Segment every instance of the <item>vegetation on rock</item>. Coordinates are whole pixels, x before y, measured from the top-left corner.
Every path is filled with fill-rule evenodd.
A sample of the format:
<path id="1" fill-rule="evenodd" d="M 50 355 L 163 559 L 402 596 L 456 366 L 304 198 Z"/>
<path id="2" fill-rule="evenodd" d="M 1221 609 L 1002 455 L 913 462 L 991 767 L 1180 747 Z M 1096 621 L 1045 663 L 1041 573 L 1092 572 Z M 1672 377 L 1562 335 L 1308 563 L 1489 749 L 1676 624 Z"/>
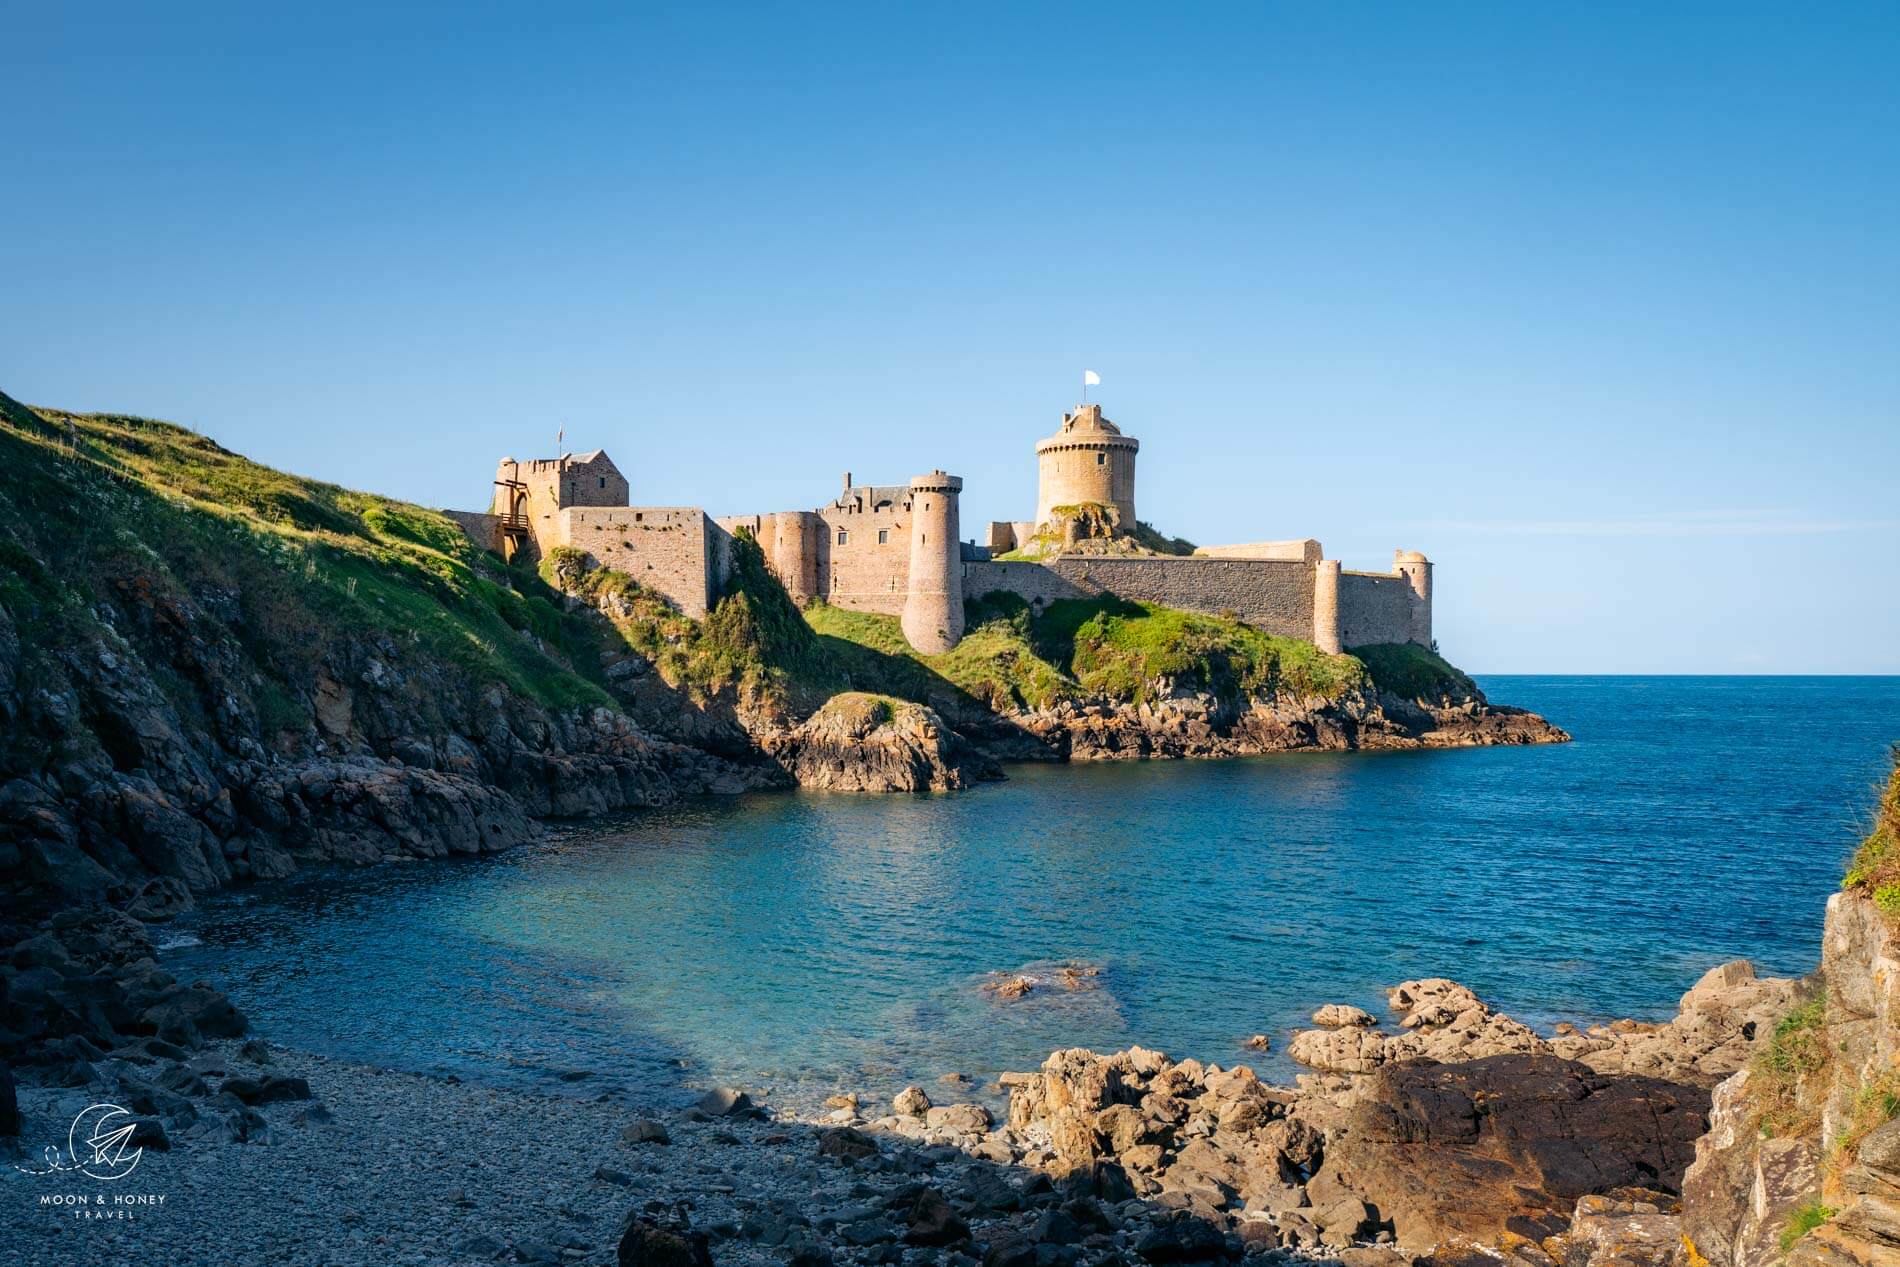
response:
<path id="1" fill-rule="evenodd" d="M 400 653 L 456 666 L 470 684 L 498 682 L 525 698 L 555 709 L 607 704 L 610 698 L 585 667 L 594 661 L 594 633 L 536 579 L 475 548 L 452 520 L 422 507 L 272 471 L 180 426 L 129 416 L 36 411 L 0 395 L 0 458 L 10 474 L 0 501 L 0 608 L 21 639 L 21 678 L 55 686 L 68 678 L 60 659 L 81 643 L 139 639 L 169 698 L 209 725 L 220 708 L 233 707 L 258 719 L 266 733 L 300 732 L 310 725 L 312 685 L 325 656 L 340 641 L 384 640 Z M 230 699 L 210 698 L 177 653 L 187 613 L 208 607 L 234 636 L 244 663 Z M 106 600 L 121 601 L 146 615 L 139 628 L 107 624 Z M 12 743 L 44 744 L 44 738 L 18 734 Z"/>
<path id="2" fill-rule="evenodd" d="M 1795 1007 L 1777 1023 L 1772 1035 L 1753 1060 L 1752 1082 L 1756 1093 L 1764 1135 L 1779 1136 L 1817 1128 L 1819 1105 L 1812 1089 L 1823 1081 L 1832 1054 L 1827 1042 L 1825 997 L 1818 995 Z"/>
<path id="3" fill-rule="evenodd" d="M 1844 888 L 1867 895 L 1890 921 L 1900 921 L 1900 745 L 1893 753 L 1894 768 L 1876 810 L 1874 825 L 1852 859 L 1844 879 Z"/>
<path id="4" fill-rule="evenodd" d="M 996 556 L 1000 561 L 1035 561 L 1066 553 L 1191 556 L 1197 547 L 1186 539 L 1166 536 L 1142 520 L 1129 527 L 1123 525 L 1117 506 L 1091 502 L 1051 507 L 1051 518 L 1039 531 L 1012 551 Z"/>
<path id="5" fill-rule="evenodd" d="M 1457 703 L 1482 696 L 1472 679 L 1433 651 L 1413 644 L 1380 644 L 1350 648 L 1349 653 L 1363 662 L 1374 684 L 1379 690 L 1407 699 L 1435 705 Z"/>
<path id="6" fill-rule="evenodd" d="M 848 647 L 837 648 L 854 681 L 881 680 L 879 689 L 913 698 L 935 678 L 998 709 L 1041 710 L 1064 700 L 1094 697 L 1122 703 L 1144 703 L 1177 686 L 1219 694 L 1288 695 L 1304 698 L 1335 697 L 1369 682 L 1365 665 L 1352 656 L 1323 654 L 1310 643 L 1268 635 L 1238 622 L 1105 596 L 1088 600 L 1058 600 L 1037 613 L 1015 595 L 995 594 L 966 603 L 966 635 L 958 647 L 943 655 L 923 656 L 908 649 L 895 618 L 814 605 L 806 617 L 828 644 L 847 644 L 878 653 L 879 660 L 854 659 Z M 922 678 L 909 665 L 929 670 Z"/>
<path id="7" fill-rule="evenodd" d="M 627 646 L 651 661 L 669 685 L 686 690 L 701 703 L 726 687 L 784 702 L 796 684 L 822 685 L 837 680 L 836 668 L 828 663 L 818 639 L 765 562 L 762 548 L 743 527 L 735 536 L 730 574 L 719 599 L 702 622 L 686 617 L 664 597 L 617 570 L 589 566 L 584 551 L 557 546 L 541 561 L 541 574 L 555 589 L 588 602 L 606 616 Z"/>

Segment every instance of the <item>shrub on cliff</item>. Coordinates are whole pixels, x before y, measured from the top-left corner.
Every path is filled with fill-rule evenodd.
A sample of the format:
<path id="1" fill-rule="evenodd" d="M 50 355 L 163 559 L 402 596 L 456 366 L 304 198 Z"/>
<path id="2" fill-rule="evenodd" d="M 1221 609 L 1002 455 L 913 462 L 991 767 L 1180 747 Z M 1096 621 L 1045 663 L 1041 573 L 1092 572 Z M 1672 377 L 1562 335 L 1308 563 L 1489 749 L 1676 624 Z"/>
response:
<path id="1" fill-rule="evenodd" d="M 1376 644 L 1351 648 L 1350 653 L 1365 664 L 1375 686 L 1380 690 L 1404 699 L 1441 707 L 1484 698 L 1475 681 L 1431 650 L 1414 644 Z"/>
<path id="2" fill-rule="evenodd" d="M 711 611 L 700 622 L 686 617 L 666 598 L 616 569 L 590 566 L 586 553 L 568 546 L 549 550 L 539 566 L 543 577 L 562 592 L 584 599 L 608 618 L 627 645 L 653 662 L 669 685 L 686 689 L 701 701 L 727 687 L 784 699 L 792 685 L 829 683 L 838 677 L 836 666 L 828 663 L 817 637 L 766 564 L 761 547 L 747 529 L 735 533 L 731 572 Z"/>
<path id="3" fill-rule="evenodd" d="M 1894 768 L 1878 804 L 1872 829 L 1854 855 L 1844 879 L 1844 888 L 1868 895 L 1890 921 L 1900 921 L 1900 744 L 1893 751 Z"/>

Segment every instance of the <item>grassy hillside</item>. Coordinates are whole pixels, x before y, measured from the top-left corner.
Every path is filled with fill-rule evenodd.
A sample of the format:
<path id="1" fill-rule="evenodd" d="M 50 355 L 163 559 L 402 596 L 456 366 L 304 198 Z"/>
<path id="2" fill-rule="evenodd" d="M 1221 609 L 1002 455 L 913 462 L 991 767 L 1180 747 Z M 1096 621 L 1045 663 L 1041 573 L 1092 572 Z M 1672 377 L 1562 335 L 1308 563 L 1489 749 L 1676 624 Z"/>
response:
<path id="1" fill-rule="evenodd" d="M 188 429 L 137 417 L 34 411 L 0 395 L 0 460 L 10 474 L 0 490 L 0 606 L 20 633 L 22 680 L 63 681 L 62 656 L 83 643 L 132 639 L 170 699 L 206 722 L 225 703 L 195 671 L 189 643 L 215 636 L 235 643 L 239 671 L 214 683 L 269 731 L 301 729 L 317 667 L 340 640 L 378 640 L 400 657 L 446 664 L 472 684 L 498 683 L 543 706 L 559 709 L 612 702 L 586 668 L 597 661 L 592 626 L 562 611 L 558 598 L 533 574 L 509 569 L 473 546 L 448 518 L 417 506 L 277 472 L 240 457 Z"/>
<path id="2" fill-rule="evenodd" d="M 1894 770 L 1878 803 L 1872 829 L 1853 857 L 1844 880 L 1844 888 L 1868 895 L 1890 922 L 1900 923 L 1900 745 L 1894 751 Z"/>

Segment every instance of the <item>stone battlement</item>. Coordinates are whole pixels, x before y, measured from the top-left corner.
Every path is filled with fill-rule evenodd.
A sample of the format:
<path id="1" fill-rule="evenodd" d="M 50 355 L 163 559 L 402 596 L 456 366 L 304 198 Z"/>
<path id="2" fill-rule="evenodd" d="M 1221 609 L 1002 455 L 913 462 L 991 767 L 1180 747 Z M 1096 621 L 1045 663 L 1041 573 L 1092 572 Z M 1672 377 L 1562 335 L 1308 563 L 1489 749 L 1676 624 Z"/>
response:
<path id="1" fill-rule="evenodd" d="M 840 493 L 816 509 L 712 517 L 696 506 L 632 506 L 629 482 L 605 451 L 499 463 L 487 512 L 449 512 L 476 543 L 511 558 L 525 551 L 533 559 L 559 546 L 583 550 L 597 565 L 623 572 L 697 619 L 708 612 L 730 576 L 733 537 L 750 533 L 795 602 L 815 601 L 899 617 L 910 645 L 929 655 L 952 649 L 963 635 L 964 598 L 1011 592 L 1038 608 L 1054 600 L 1106 594 L 1214 615 L 1232 615 L 1271 634 L 1308 639 L 1327 652 L 1374 643 L 1431 643 L 1432 564 L 1418 551 L 1397 551 L 1392 572 L 1347 571 L 1312 538 L 1201 547 L 1191 556 L 1060 553 L 1042 560 L 996 561 L 990 557 L 1020 548 L 1054 522 L 1055 508 L 1113 507 L 1111 522 L 1131 531 L 1135 524 L 1135 462 L 1140 446 L 1091 403 L 1064 414 L 1060 430 L 1037 443 L 1038 503 L 1034 520 L 990 523 L 985 547 L 960 542 L 959 503 L 963 480 L 938 468 L 900 484 L 856 484 L 846 472 Z"/>

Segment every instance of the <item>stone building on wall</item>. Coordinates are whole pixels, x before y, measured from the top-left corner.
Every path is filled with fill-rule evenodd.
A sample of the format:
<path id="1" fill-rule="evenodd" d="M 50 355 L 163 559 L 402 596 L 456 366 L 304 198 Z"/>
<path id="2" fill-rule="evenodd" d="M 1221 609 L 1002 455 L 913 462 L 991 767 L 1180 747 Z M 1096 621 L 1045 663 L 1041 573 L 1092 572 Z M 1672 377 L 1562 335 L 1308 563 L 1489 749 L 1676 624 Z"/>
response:
<path id="1" fill-rule="evenodd" d="M 937 469 L 901 484 L 858 486 L 847 472 L 839 495 L 815 509 L 713 517 L 696 507 L 632 505 L 629 483 L 605 452 L 499 463 L 487 512 L 449 512 L 478 544 L 511 558 L 568 546 L 662 594 L 689 617 L 704 617 L 730 576 L 733 536 L 743 528 L 757 539 L 768 563 L 794 600 L 895 616 L 911 646 L 929 655 L 954 648 L 964 632 L 964 600 L 1001 592 L 1018 595 L 1037 609 L 1056 599 L 1111 595 L 1213 615 L 1232 615 L 1270 634 L 1305 639 L 1330 652 L 1376 643 L 1432 644 L 1432 564 L 1420 553 L 1398 550 L 1391 572 L 1348 571 L 1311 539 L 1201 547 L 1190 557 L 1137 549 L 1108 553 L 1066 551 L 1035 558 L 1007 558 L 1062 515 L 1084 510 L 1127 533 L 1135 530 L 1135 461 L 1140 443 L 1103 416 L 1100 405 L 1085 404 L 1064 415 L 1060 430 L 1035 445 L 1039 479 L 1035 519 L 989 524 L 986 545 L 960 540 L 961 479 Z"/>

